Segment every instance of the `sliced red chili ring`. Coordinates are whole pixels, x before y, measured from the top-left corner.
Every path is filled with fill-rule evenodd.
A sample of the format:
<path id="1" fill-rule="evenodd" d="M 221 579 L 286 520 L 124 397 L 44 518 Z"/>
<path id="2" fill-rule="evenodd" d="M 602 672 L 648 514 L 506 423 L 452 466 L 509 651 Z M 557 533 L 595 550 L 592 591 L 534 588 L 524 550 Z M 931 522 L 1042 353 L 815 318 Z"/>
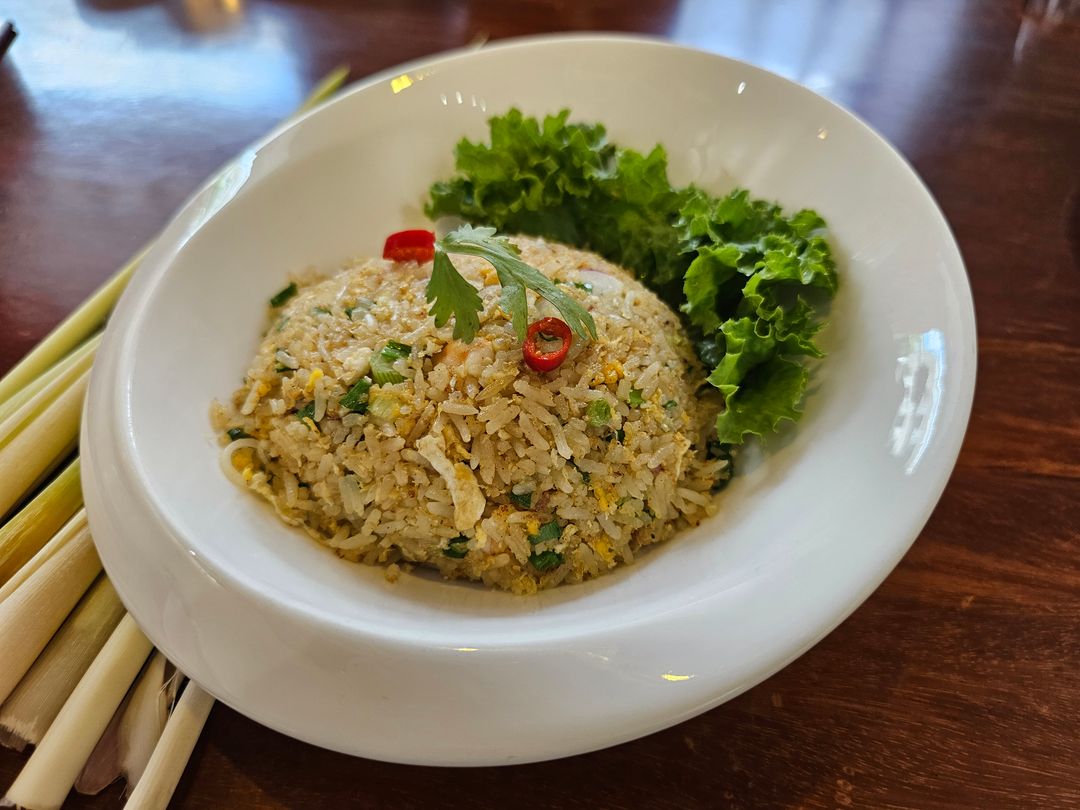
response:
<path id="1" fill-rule="evenodd" d="M 412 229 L 397 232 L 388 236 L 384 245 L 383 258 L 397 262 L 412 261 L 423 263 L 433 259 L 434 253 L 435 233 L 421 229 Z"/>
<path id="2" fill-rule="evenodd" d="M 524 360 L 532 370 L 543 373 L 551 371 L 559 367 L 565 360 L 572 343 L 572 332 L 569 326 L 559 318 L 546 317 L 529 325 L 522 349 Z M 558 346 L 550 350 L 545 350 L 538 341 L 559 341 Z"/>

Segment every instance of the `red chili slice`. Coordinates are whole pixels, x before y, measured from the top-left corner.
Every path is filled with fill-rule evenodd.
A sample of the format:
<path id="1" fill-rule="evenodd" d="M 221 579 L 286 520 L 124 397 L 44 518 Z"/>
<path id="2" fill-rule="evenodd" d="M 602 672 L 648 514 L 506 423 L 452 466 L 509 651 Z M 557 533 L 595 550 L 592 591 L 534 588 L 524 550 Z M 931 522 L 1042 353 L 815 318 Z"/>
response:
<path id="1" fill-rule="evenodd" d="M 559 318 L 547 317 L 530 324 L 522 349 L 525 362 L 533 370 L 539 372 L 549 372 L 559 367 L 565 360 L 572 343 L 572 332 L 569 326 Z M 559 345 L 554 349 L 546 351 L 537 343 L 541 340 L 546 342 L 559 341 Z"/>
<path id="2" fill-rule="evenodd" d="M 384 247 L 383 258 L 397 262 L 414 261 L 421 263 L 432 261 L 434 254 L 435 234 L 430 231 L 419 229 L 414 229 L 396 232 L 387 237 Z"/>

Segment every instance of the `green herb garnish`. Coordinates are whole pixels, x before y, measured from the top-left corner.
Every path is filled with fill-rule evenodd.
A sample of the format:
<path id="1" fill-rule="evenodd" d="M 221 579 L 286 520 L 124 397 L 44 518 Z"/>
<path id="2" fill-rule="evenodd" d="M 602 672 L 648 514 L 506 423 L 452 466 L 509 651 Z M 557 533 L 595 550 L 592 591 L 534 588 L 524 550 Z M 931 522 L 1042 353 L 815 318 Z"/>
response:
<path id="1" fill-rule="evenodd" d="M 678 407 L 678 404 L 676 400 L 670 400 L 662 404 L 664 408 L 670 410 Z"/>
<path id="2" fill-rule="evenodd" d="M 426 297 L 432 304 L 429 314 L 433 315 L 437 328 L 445 325 L 454 316 L 453 337 L 467 343 L 472 341 L 479 327 L 479 313 L 484 307 L 477 291 L 454 267 L 448 254 L 454 253 L 481 257 L 493 265 L 502 287 L 500 305 L 511 317 L 512 324 L 519 340 L 525 340 L 527 324 L 527 306 L 526 289 L 531 289 L 554 305 L 571 330 L 581 338 L 596 337 L 596 327 L 591 315 L 575 300 L 561 291 L 555 283 L 519 258 L 519 250 L 504 237 L 497 236 L 494 228 L 463 225 L 436 241 L 432 275 L 427 286 Z"/>
<path id="3" fill-rule="evenodd" d="M 394 369 L 393 365 L 396 361 L 408 357 L 411 352 L 411 346 L 391 340 L 377 353 L 370 358 L 372 377 L 375 383 L 381 385 L 397 384 L 404 381 L 405 377 Z"/>
<path id="4" fill-rule="evenodd" d="M 562 528 L 555 519 L 547 523 L 543 524 L 539 529 L 537 533 L 528 535 L 529 542 L 534 546 L 547 541 L 559 539 L 561 536 Z"/>
<path id="5" fill-rule="evenodd" d="M 274 369 L 276 373 L 285 373 L 294 371 L 296 370 L 292 368 L 281 364 L 277 364 Z"/>
<path id="6" fill-rule="evenodd" d="M 591 293 L 593 289 L 593 285 L 591 283 L 583 282 L 573 282 L 573 286 L 586 292 Z"/>
<path id="7" fill-rule="evenodd" d="M 442 550 L 443 555 L 455 559 L 461 559 L 465 557 L 468 550 L 467 548 L 468 538 L 462 535 L 450 540 L 447 547 Z"/>
<path id="8" fill-rule="evenodd" d="M 359 413 L 364 413 L 367 409 L 369 391 L 372 385 L 372 381 L 366 377 L 361 377 L 348 391 L 339 401 L 339 405 L 344 409 Z"/>
<path id="9" fill-rule="evenodd" d="M 248 433 L 241 428 L 237 427 L 227 429 L 226 434 L 231 441 L 247 438 L 252 438 Z"/>
<path id="10" fill-rule="evenodd" d="M 530 509 L 532 501 L 533 493 L 529 492 L 518 494 L 511 491 L 509 495 L 509 498 L 512 503 L 522 509 Z"/>
<path id="11" fill-rule="evenodd" d="M 274 308 L 278 308 L 282 306 L 289 300 L 297 294 L 298 288 L 295 283 L 291 283 L 274 295 L 270 300 L 270 306 Z"/>
<path id="12" fill-rule="evenodd" d="M 557 567 L 562 564 L 564 560 L 563 555 L 554 551 L 548 550 L 538 553 L 534 553 L 529 557 L 529 561 L 536 570 L 543 572 Z"/>
<path id="13" fill-rule="evenodd" d="M 589 403 L 586 409 L 586 418 L 589 425 L 593 427 L 601 427 L 607 424 L 610 420 L 612 415 L 612 411 L 609 403 L 603 399 L 596 399 Z"/>
<path id="14" fill-rule="evenodd" d="M 314 424 L 315 403 L 312 401 L 305 405 L 296 412 L 296 416 L 298 420 L 303 421 L 310 419 L 312 424 Z"/>
<path id="15" fill-rule="evenodd" d="M 636 408 L 640 408 L 644 401 L 641 389 L 632 389 L 629 393 L 627 401 L 630 407 Z"/>

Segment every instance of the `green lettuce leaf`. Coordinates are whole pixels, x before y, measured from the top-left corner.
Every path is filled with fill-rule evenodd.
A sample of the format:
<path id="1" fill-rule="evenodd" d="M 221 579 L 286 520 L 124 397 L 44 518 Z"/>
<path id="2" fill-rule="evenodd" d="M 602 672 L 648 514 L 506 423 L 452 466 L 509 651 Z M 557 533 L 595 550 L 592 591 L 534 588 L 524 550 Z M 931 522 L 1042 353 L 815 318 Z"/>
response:
<path id="1" fill-rule="evenodd" d="M 603 125 L 570 122 L 567 109 L 539 120 L 514 109 L 491 119 L 489 143 L 462 140 L 455 149 L 457 175 L 433 185 L 425 211 L 430 216 L 454 215 L 504 231 L 535 235 L 592 250 L 631 270 L 670 305 L 682 312 L 701 360 L 711 371 L 707 380 L 719 389 L 727 407 L 716 425 L 721 442 L 739 444 L 746 435 L 768 436 L 782 419 L 798 419 L 807 378 L 805 359 L 824 356 L 814 340 L 821 327 L 819 304 L 836 292 L 838 280 L 822 217 L 808 208 L 788 215 L 776 203 L 755 199 L 743 188 L 718 197 L 692 185 L 678 190 L 668 180 L 666 151 L 659 145 L 645 154 L 610 143 Z M 532 287 L 551 299 L 539 279 L 503 278 L 504 307 L 518 325 L 523 317 L 524 287 Z"/>
<path id="2" fill-rule="evenodd" d="M 717 440 L 723 444 L 742 444 L 748 434 L 766 438 L 777 431 L 780 422 L 784 420 L 797 421 L 802 413 L 801 404 L 809 375 L 804 365 L 782 357 L 776 357 L 755 368 L 745 385 L 726 395 L 726 408 L 716 419 Z"/>

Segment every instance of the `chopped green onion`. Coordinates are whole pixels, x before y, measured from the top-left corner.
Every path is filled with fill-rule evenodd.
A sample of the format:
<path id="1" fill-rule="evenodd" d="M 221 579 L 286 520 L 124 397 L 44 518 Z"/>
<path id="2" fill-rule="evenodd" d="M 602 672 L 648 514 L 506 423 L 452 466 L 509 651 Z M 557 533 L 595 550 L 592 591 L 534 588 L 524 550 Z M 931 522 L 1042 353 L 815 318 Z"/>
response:
<path id="1" fill-rule="evenodd" d="M 275 325 L 275 329 L 277 333 L 281 333 L 290 320 L 290 316 L 281 316 L 277 321 Z"/>
<path id="2" fill-rule="evenodd" d="M 298 288 L 295 283 L 291 283 L 274 295 L 270 300 L 271 307 L 278 308 L 282 306 L 289 300 L 297 294 Z"/>
<path id="3" fill-rule="evenodd" d="M 537 571 L 546 571 L 557 567 L 563 563 L 563 557 L 560 553 L 549 550 L 537 554 L 535 553 L 529 557 L 529 561 Z"/>
<path id="4" fill-rule="evenodd" d="M 275 373 L 286 373 L 291 372 L 296 370 L 289 367 L 281 364 L 275 365 Z"/>
<path id="5" fill-rule="evenodd" d="M 591 293 L 593 289 L 593 285 L 590 283 L 577 282 L 573 282 L 573 286 L 586 292 Z"/>
<path id="6" fill-rule="evenodd" d="M 460 559 L 465 557 L 468 550 L 467 548 L 468 538 L 462 535 L 450 540 L 447 547 L 442 550 L 443 555 L 455 559 Z"/>
<path id="7" fill-rule="evenodd" d="M 673 399 L 662 404 L 665 409 L 673 409 L 678 407 L 677 401 Z"/>
<path id="8" fill-rule="evenodd" d="M 589 404 L 586 410 L 586 417 L 589 425 L 593 427 L 601 427 L 607 424 L 610 420 L 612 415 L 612 411 L 608 402 L 603 399 L 596 399 Z"/>
<path id="9" fill-rule="evenodd" d="M 511 491 L 509 497 L 512 503 L 522 509 L 530 509 L 532 501 L 533 493 L 529 492 L 518 494 Z"/>
<path id="10" fill-rule="evenodd" d="M 390 421 L 396 418 L 400 411 L 399 402 L 396 396 L 384 394 L 380 396 L 377 394 L 369 396 L 368 405 L 368 414 L 375 419 L 383 421 Z"/>
<path id="11" fill-rule="evenodd" d="M 411 346 L 393 341 L 389 341 L 377 354 L 373 355 L 370 361 L 372 376 L 376 384 L 383 385 L 396 384 L 404 381 L 405 377 L 395 370 L 393 365 L 396 361 L 409 356 L 411 352 Z"/>
<path id="12" fill-rule="evenodd" d="M 367 377 L 361 377 L 339 401 L 339 405 L 345 409 L 359 413 L 364 413 L 367 409 L 369 391 L 373 382 Z"/>
<path id="13" fill-rule="evenodd" d="M 379 385 L 390 385 L 399 383 L 404 381 L 405 377 L 394 369 L 382 359 L 381 355 L 374 355 L 371 360 L 371 369 L 374 382 Z"/>
<path id="14" fill-rule="evenodd" d="M 315 306 L 312 310 L 312 314 L 324 314 L 328 315 L 332 313 L 330 309 L 323 306 Z"/>
<path id="15" fill-rule="evenodd" d="M 547 523 L 542 525 L 536 534 L 532 534 L 528 535 L 529 542 L 534 546 L 547 541 L 559 539 L 562 533 L 562 528 L 555 519 Z"/>
<path id="16" fill-rule="evenodd" d="M 227 429 L 226 433 L 230 440 L 233 441 L 246 438 L 251 438 L 250 434 L 238 427 Z"/>
<path id="17" fill-rule="evenodd" d="M 616 439 L 620 442 L 618 443 L 623 443 L 625 439 L 625 430 L 619 428 L 615 433 Z"/>
<path id="18" fill-rule="evenodd" d="M 310 419 L 312 424 L 314 424 L 314 420 L 315 404 L 313 400 L 296 412 L 296 416 L 298 420 L 303 421 Z"/>
<path id="19" fill-rule="evenodd" d="M 630 407 L 637 408 L 641 407 L 644 401 L 641 389 L 632 389 L 628 396 L 628 403 Z"/>

